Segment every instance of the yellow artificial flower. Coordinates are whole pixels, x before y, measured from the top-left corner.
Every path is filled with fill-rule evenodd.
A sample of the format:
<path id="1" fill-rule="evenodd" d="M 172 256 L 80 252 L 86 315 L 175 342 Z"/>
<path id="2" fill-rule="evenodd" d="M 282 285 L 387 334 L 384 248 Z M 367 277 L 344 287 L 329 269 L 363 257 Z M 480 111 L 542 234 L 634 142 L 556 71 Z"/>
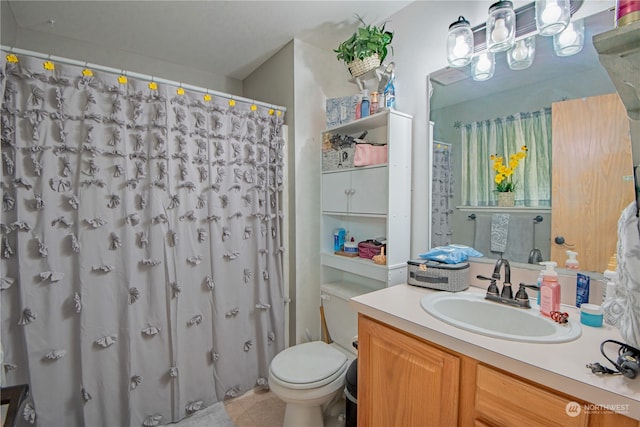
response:
<path id="1" fill-rule="evenodd" d="M 86 77 L 92 77 L 93 75 L 93 74 L 92 70 L 86 68 L 82 70 L 82 75 Z"/>
<path id="2" fill-rule="evenodd" d="M 124 75 L 120 75 L 118 78 L 119 85 L 120 84 L 127 84 L 128 80 L 126 76 Z"/>
<path id="3" fill-rule="evenodd" d="M 43 61 L 43 68 L 47 70 L 52 71 L 55 69 L 55 65 L 53 62 L 49 61 L 45 61 L 44 63 Z"/>
<path id="4" fill-rule="evenodd" d="M 277 110 L 276 114 L 277 116 L 281 116 L 282 114 L 283 113 L 279 110 Z"/>
<path id="5" fill-rule="evenodd" d="M 509 161 L 507 166 L 504 163 L 504 157 L 493 154 L 489 157 L 493 162 L 492 167 L 496 174 L 494 180 L 496 184 L 496 191 L 501 192 L 516 192 L 517 183 L 513 183 L 513 175 L 514 175 L 520 160 L 524 159 L 526 156 L 527 147 L 522 145 L 521 151 L 508 156 Z"/>
<path id="6" fill-rule="evenodd" d="M 236 103 L 234 99 L 230 99 L 228 103 L 230 107 L 236 106 L 235 105 Z"/>
<path id="7" fill-rule="evenodd" d="M 273 110 L 275 109 L 269 109 L 268 113 L 269 115 L 273 115 L 275 111 Z"/>
<path id="8" fill-rule="evenodd" d="M 149 82 L 148 86 L 150 90 L 157 90 L 158 88 L 157 83 L 153 81 Z"/>
<path id="9" fill-rule="evenodd" d="M 209 95 L 208 93 L 204 95 L 203 98 L 205 102 L 210 102 L 212 98 L 210 94 Z"/>
<path id="10" fill-rule="evenodd" d="M 183 94 L 184 96 L 185 91 L 182 87 L 178 87 L 176 91 L 177 94 L 182 96 Z"/>
<path id="11" fill-rule="evenodd" d="M 18 57 L 14 54 L 8 54 L 6 57 L 7 62 L 11 63 L 15 63 L 19 62 L 19 61 Z"/>
<path id="12" fill-rule="evenodd" d="M 252 112 L 253 111 L 256 111 L 257 109 L 257 105 L 253 104 L 252 104 L 250 108 Z"/>

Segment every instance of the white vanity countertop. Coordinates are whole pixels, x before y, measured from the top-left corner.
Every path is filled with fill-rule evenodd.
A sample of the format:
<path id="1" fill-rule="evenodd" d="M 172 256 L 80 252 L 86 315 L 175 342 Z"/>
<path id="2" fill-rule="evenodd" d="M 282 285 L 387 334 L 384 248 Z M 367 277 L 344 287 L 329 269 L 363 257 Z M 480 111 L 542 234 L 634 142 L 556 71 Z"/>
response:
<path id="1" fill-rule="evenodd" d="M 519 376 L 591 403 L 611 408 L 616 405 L 616 410 L 626 416 L 640 420 L 640 376 L 631 379 L 618 375 L 595 375 L 585 365 L 599 361 L 602 365 L 613 368 L 600 352 L 600 344 L 607 339 L 623 341 L 617 329 L 606 324 L 601 328 L 594 328 L 581 324 L 582 336 L 573 342 L 545 344 L 510 341 L 477 334 L 452 326 L 432 316 L 422 309 L 420 301 L 423 296 L 437 291 L 402 284 L 358 296 L 351 299 L 351 304 L 358 312 L 434 343 Z M 617 358 L 618 345 L 606 344 L 605 350 L 614 362 Z M 579 320 L 579 312 L 577 308 L 563 305 L 561 310 L 569 312 L 570 318 Z M 466 292 L 486 293 L 483 289 L 471 287 Z"/>

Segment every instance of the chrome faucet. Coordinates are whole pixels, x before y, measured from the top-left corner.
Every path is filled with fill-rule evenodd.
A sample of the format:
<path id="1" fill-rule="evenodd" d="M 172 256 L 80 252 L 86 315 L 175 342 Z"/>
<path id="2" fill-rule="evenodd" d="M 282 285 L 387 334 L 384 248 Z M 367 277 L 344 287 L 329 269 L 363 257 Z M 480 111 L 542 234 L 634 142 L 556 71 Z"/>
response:
<path id="1" fill-rule="evenodd" d="M 496 263 L 491 278 L 480 275 L 477 276 L 478 279 L 491 281 L 490 282 L 485 298 L 494 301 L 513 305 L 524 308 L 530 308 L 529 298 L 525 288 L 525 284 L 521 283 L 514 299 L 512 290 L 510 265 L 507 259 L 500 258 Z M 504 278 L 503 287 L 500 292 L 496 281 L 501 280 L 501 269 L 504 264 Z"/>

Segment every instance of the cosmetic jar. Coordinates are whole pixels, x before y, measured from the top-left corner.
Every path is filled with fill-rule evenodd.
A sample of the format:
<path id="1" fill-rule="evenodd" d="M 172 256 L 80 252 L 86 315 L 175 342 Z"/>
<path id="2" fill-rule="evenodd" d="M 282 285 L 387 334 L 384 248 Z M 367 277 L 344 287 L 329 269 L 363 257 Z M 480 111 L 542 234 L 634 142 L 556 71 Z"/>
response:
<path id="1" fill-rule="evenodd" d="M 603 310 L 600 305 L 592 304 L 581 304 L 580 309 L 580 322 L 585 325 L 595 327 L 601 327 L 603 323 Z"/>

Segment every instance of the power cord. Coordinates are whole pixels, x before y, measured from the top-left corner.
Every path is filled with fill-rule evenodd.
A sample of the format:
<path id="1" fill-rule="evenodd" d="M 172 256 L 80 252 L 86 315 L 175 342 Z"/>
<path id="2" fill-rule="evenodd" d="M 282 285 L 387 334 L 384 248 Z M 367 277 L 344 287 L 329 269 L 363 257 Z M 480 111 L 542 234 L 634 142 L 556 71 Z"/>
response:
<path id="1" fill-rule="evenodd" d="M 588 364 L 585 366 L 593 372 L 591 373 L 598 374 L 623 375 L 628 378 L 632 379 L 636 377 L 640 368 L 639 366 L 640 356 L 640 350 L 621 342 L 614 340 L 604 340 L 599 347 L 602 355 L 617 369 L 613 370 L 597 362 Z M 605 354 L 604 347 L 606 343 L 611 343 L 619 345 L 617 361 L 614 361 Z"/>

